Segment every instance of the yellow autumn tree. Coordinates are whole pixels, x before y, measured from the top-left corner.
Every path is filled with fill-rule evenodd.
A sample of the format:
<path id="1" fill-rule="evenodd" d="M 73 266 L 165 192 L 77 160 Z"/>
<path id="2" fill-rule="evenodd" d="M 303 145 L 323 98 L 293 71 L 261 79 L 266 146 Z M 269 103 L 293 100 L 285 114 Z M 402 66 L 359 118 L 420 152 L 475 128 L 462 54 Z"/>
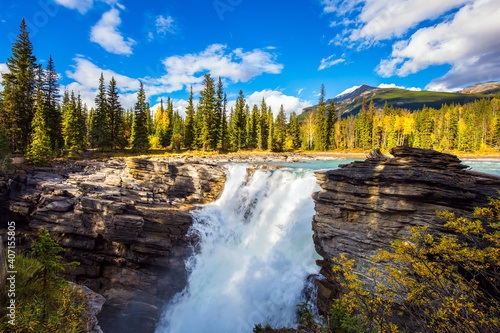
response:
<path id="1" fill-rule="evenodd" d="M 336 321 L 355 322 L 362 326 L 361 332 L 376 330 L 383 332 L 398 332 L 402 331 L 421 332 L 478 332 L 491 333 L 498 332 L 500 324 L 500 201 L 492 198 L 488 207 L 475 209 L 474 215 L 483 220 L 472 220 L 446 212 L 437 213 L 439 217 L 447 220 L 444 226 L 449 230 L 450 234 L 438 236 L 431 234 L 426 227 L 413 227 L 410 241 L 396 241 L 392 244 L 393 252 L 382 251 L 376 259 L 392 263 L 388 268 L 390 278 L 385 285 L 377 284 L 374 293 L 367 292 L 353 272 L 354 260 L 348 260 L 343 256 L 334 259 L 334 271 L 338 277 L 342 292 L 341 296 L 336 300 L 332 314 L 343 310 L 343 316 Z M 380 279 L 380 274 L 374 267 L 370 272 L 372 280 Z"/>

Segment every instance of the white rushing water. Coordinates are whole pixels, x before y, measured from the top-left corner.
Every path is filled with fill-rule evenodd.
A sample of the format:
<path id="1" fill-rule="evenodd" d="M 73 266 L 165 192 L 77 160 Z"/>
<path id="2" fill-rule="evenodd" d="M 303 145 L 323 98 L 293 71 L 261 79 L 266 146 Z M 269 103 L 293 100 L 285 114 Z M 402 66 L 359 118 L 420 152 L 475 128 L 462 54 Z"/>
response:
<path id="1" fill-rule="evenodd" d="M 306 285 L 307 276 L 319 272 L 314 260 L 319 258 L 314 249 L 312 238 L 311 222 L 314 214 L 314 204 L 310 194 L 319 189 L 312 170 L 305 171 L 286 169 L 274 170 L 256 170 L 254 176 L 248 177 L 245 165 L 229 165 L 224 192 L 218 200 L 194 212 L 194 224 L 190 231 L 199 237 L 200 251 L 187 261 L 189 275 L 188 285 L 166 308 L 156 333 L 225 333 L 252 332 L 255 323 L 269 324 L 274 327 L 295 326 L 297 305 L 304 300 L 303 291 Z"/>

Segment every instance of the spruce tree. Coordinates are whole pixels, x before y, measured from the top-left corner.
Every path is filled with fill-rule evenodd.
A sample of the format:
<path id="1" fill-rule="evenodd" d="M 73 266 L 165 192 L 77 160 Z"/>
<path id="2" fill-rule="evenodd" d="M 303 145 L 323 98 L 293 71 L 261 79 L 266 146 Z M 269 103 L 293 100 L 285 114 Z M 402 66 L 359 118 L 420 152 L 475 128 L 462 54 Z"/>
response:
<path id="1" fill-rule="evenodd" d="M 33 118 L 31 127 L 33 129 L 31 137 L 31 141 L 26 155 L 28 162 L 35 165 L 44 166 L 50 165 L 52 158 L 52 152 L 50 138 L 48 134 L 49 131 L 46 125 L 44 115 L 45 115 L 44 108 L 44 104 L 42 87 L 40 82 L 37 91 L 37 99 L 36 103 L 35 114 Z"/>
<path id="2" fill-rule="evenodd" d="M 203 123 L 203 114 L 202 109 L 198 103 L 196 110 L 194 120 L 194 136 L 193 145 L 197 147 L 197 148 L 201 148 L 203 145 L 202 135 Z"/>
<path id="3" fill-rule="evenodd" d="M 283 151 L 285 145 L 286 135 L 286 130 L 287 126 L 286 121 L 286 117 L 283 105 L 281 105 L 280 110 L 276 118 L 274 129 L 275 140 L 276 148 L 279 151 Z"/>
<path id="4" fill-rule="evenodd" d="M 233 107 L 231 107 L 229 116 L 228 127 L 228 137 L 229 145 L 231 149 L 237 149 L 237 139 L 235 135 L 235 128 L 234 130 L 235 122 L 235 115 Z"/>
<path id="5" fill-rule="evenodd" d="M 112 144 L 111 139 L 111 123 L 109 111 L 108 107 L 107 96 L 103 73 L 102 72 L 99 81 L 99 86 L 97 94 L 95 98 L 95 110 L 92 127 L 91 140 L 97 148 L 111 148 Z"/>
<path id="6" fill-rule="evenodd" d="M 226 150 L 228 146 L 228 136 L 229 138 L 228 130 L 227 109 L 227 97 L 225 91 L 223 95 L 222 112 L 221 118 L 220 135 L 220 139 L 219 144 L 222 148 L 222 150 Z"/>
<path id="7" fill-rule="evenodd" d="M 173 123 L 174 119 L 173 118 L 174 114 L 173 107 L 173 103 L 170 97 L 168 97 L 167 100 L 167 107 L 163 114 L 163 120 L 165 127 L 165 137 L 164 146 L 170 146 L 172 143 L 173 129 Z"/>
<path id="8" fill-rule="evenodd" d="M 274 127 L 274 119 L 271 107 L 269 107 L 267 114 L 267 126 L 268 130 L 267 131 L 267 149 L 271 151 L 275 151 L 275 146 Z"/>
<path id="9" fill-rule="evenodd" d="M 186 109 L 185 127 L 184 134 L 184 145 L 187 149 L 191 149 L 193 145 L 194 141 L 194 115 L 193 96 L 192 87 L 191 85 L 190 94 L 190 95 L 187 108 Z"/>
<path id="10" fill-rule="evenodd" d="M 111 144 L 112 148 L 118 147 L 122 148 L 125 146 L 123 122 L 123 109 L 119 101 L 119 97 L 114 77 L 112 77 L 109 83 L 107 94 L 107 110 L 109 114 L 110 130 L 110 136 Z"/>
<path id="11" fill-rule="evenodd" d="M 260 114 L 258 106 L 254 104 L 249 121 L 249 147 L 253 148 L 257 148 L 258 140 L 258 133 L 260 118 Z"/>
<path id="12" fill-rule="evenodd" d="M 215 140 L 215 146 L 222 146 L 223 119 L 224 107 L 225 99 L 224 101 L 225 95 L 223 90 L 223 86 L 221 77 L 219 76 L 216 94 L 215 100 L 214 123 L 214 136 L 213 140 Z"/>
<path id="13" fill-rule="evenodd" d="M 234 113 L 234 124 L 233 133 L 235 140 L 235 145 L 238 150 L 242 148 L 245 142 L 246 127 L 245 110 L 245 100 L 242 89 L 241 91 L 240 89 L 238 99 L 237 97 Z"/>
<path id="14" fill-rule="evenodd" d="M 63 148 L 64 143 L 62 135 L 62 115 L 58 106 L 60 97 L 58 93 L 59 89 L 58 79 L 58 75 L 55 68 L 52 56 L 50 56 L 45 71 L 45 78 L 43 87 L 44 95 L 45 119 L 52 147 L 54 150 Z"/>
<path id="15" fill-rule="evenodd" d="M 82 105 L 81 96 L 79 93 L 78 96 L 76 100 L 76 105 L 77 127 L 78 132 L 77 137 L 77 144 L 80 149 L 85 149 L 86 147 L 87 136 L 86 135 L 86 130 L 87 114 L 86 105 Z"/>
<path id="16" fill-rule="evenodd" d="M 296 115 L 295 111 L 290 114 L 289 127 L 290 136 L 291 136 L 293 142 L 294 148 L 299 148 L 301 144 L 300 127 L 297 115 Z"/>
<path id="17" fill-rule="evenodd" d="M 183 141 L 183 136 L 182 134 L 184 130 L 184 123 L 181 117 L 178 112 L 179 111 L 174 111 L 172 119 L 172 138 L 171 140 L 172 144 L 172 148 L 175 148 L 177 152 L 180 152 L 181 145 Z"/>
<path id="18" fill-rule="evenodd" d="M 84 144 L 85 123 L 82 115 L 83 111 L 82 109 L 80 97 L 76 98 L 73 91 L 71 93 L 71 98 L 67 92 L 67 90 L 63 99 L 64 121 L 64 125 L 63 129 L 65 146 L 73 150 L 78 150 L 83 148 Z"/>
<path id="19" fill-rule="evenodd" d="M 171 142 L 171 139 L 169 131 L 169 126 L 171 128 L 170 119 L 166 111 L 163 106 L 163 99 L 161 99 L 160 104 L 155 113 L 154 120 L 155 135 L 158 137 L 161 146 L 165 148 L 169 146 Z"/>
<path id="20" fill-rule="evenodd" d="M 218 125 L 215 121 L 216 100 L 214 80 L 211 78 L 210 74 L 205 74 L 203 83 L 204 87 L 200 93 L 199 104 L 199 108 L 202 114 L 201 139 L 201 144 L 204 150 L 208 148 L 215 149 L 217 145 L 217 132 L 216 130 Z"/>
<path id="21" fill-rule="evenodd" d="M 93 127 L 95 124 L 95 109 L 91 108 L 88 115 L 87 124 L 87 139 L 89 143 L 90 147 L 94 148 L 96 147 L 95 138 L 92 133 L 95 133 L 95 129 Z M 64 106 L 64 102 L 63 100 L 63 104 Z"/>
<path id="22" fill-rule="evenodd" d="M 258 126 L 258 148 L 264 150 L 266 150 L 268 145 L 268 137 L 267 106 L 264 98 L 262 98 L 262 101 L 260 109 L 260 114 Z"/>
<path id="23" fill-rule="evenodd" d="M 325 96 L 324 86 L 322 83 L 321 89 L 318 108 L 316 112 L 316 118 L 315 141 L 315 149 L 323 151 L 327 149 L 327 135 L 328 135 L 326 127 L 326 107 L 324 98 Z"/>
<path id="24" fill-rule="evenodd" d="M 149 111 L 147 107 L 146 96 L 144 90 L 143 84 L 144 83 L 140 82 L 140 88 L 134 110 L 134 118 L 132 128 L 131 144 L 133 152 L 146 152 L 149 148 L 148 128 L 147 119 Z"/>
<path id="25" fill-rule="evenodd" d="M 2 93 L 3 97 L 3 104 L 1 120 L 4 124 L 11 147 L 16 152 L 24 153 L 28 147 L 34 111 L 34 100 L 36 84 L 36 58 L 33 54 L 33 48 L 29 38 L 29 33 L 23 17 L 20 27 L 20 33 L 17 40 L 12 47 L 12 57 L 8 58 L 6 65 L 7 65 L 9 72 L 2 75 L 3 79 L 2 84 L 4 88 Z"/>
<path id="26" fill-rule="evenodd" d="M 244 114 L 245 122 L 245 140 L 243 145 L 246 147 L 250 147 L 250 127 L 251 123 L 250 119 L 251 115 L 250 108 L 248 104 L 245 104 Z"/>

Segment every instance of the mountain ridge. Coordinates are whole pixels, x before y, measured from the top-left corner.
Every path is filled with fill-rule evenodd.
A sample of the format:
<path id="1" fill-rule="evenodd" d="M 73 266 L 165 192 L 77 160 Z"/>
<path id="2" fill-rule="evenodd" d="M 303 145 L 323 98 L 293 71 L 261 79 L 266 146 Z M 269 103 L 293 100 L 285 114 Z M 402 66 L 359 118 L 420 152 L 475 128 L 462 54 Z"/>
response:
<path id="1" fill-rule="evenodd" d="M 383 108 L 386 102 L 390 106 L 405 109 L 412 111 L 421 109 L 425 106 L 439 109 L 444 104 L 465 104 L 474 101 L 478 99 L 489 98 L 496 94 L 500 94 L 500 82 L 492 81 L 493 82 L 481 83 L 466 88 L 460 92 L 455 93 L 449 92 L 419 91 L 412 91 L 399 88 L 380 88 L 374 87 L 364 84 L 352 91 L 326 100 L 326 106 L 333 100 L 337 111 L 340 110 L 342 117 L 347 117 L 351 115 L 356 115 L 361 111 L 363 96 L 366 100 L 368 104 L 372 99 L 376 109 Z M 310 112 L 317 109 L 318 105 L 314 105 L 303 109 L 298 121 L 302 122 Z"/>

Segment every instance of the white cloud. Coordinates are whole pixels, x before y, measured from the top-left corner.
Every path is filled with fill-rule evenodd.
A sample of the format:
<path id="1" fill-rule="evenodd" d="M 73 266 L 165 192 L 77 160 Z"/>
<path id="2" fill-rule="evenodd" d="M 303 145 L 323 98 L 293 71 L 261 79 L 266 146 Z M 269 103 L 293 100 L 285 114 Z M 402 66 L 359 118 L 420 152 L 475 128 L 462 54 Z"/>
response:
<path id="1" fill-rule="evenodd" d="M 160 15 L 155 19 L 156 32 L 160 34 L 164 35 L 168 33 L 174 33 L 174 21 L 172 17 L 170 16 L 166 17 L 166 18 L 161 15 Z"/>
<path id="2" fill-rule="evenodd" d="M 121 22 L 118 9 L 112 7 L 112 9 L 104 13 L 102 17 L 95 26 L 92 27 L 91 32 L 91 41 L 96 43 L 103 47 L 107 51 L 111 53 L 128 55 L 132 54 L 132 46 L 137 43 L 131 38 L 125 39 L 117 29 Z"/>
<path id="3" fill-rule="evenodd" d="M 394 88 L 407 90 L 412 91 L 421 91 L 421 88 L 414 87 L 410 87 L 408 88 L 403 86 L 399 86 L 393 83 L 391 84 L 379 84 L 378 88 Z"/>
<path id="4" fill-rule="evenodd" d="M 234 83 L 241 82 L 246 82 L 255 77 L 265 73 L 280 74 L 284 66 L 275 62 L 275 56 L 268 52 L 257 49 L 247 52 L 245 52 L 240 48 L 228 52 L 225 45 L 217 44 L 213 44 L 201 53 L 167 57 L 163 62 L 167 73 L 159 78 L 149 78 L 147 81 L 153 91 L 159 91 L 167 93 L 187 88 L 192 84 L 195 91 L 199 89 L 203 79 L 203 74 L 208 72 L 214 77 L 220 76 L 230 80 Z"/>
<path id="5" fill-rule="evenodd" d="M 473 3 L 465 5 L 455 15 L 453 19 L 431 27 L 423 28 L 414 33 L 409 40 L 399 42 L 394 45 L 390 58 L 382 61 L 377 69 L 378 73 L 383 76 L 397 75 L 404 76 L 417 72 L 433 65 L 451 64 L 454 68 L 441 78 L 435 80 L 433 84 L 444 84 L 447 88 L 476 82 L 491 76 L 498 78 L 500 71 L 497 66 L 500 61 L 500 41 L 497 33 L 500 29 L 500 7 L 497 0 L 478 0 Z"/>
<path id="6" fill-rule="evenodd" d="M 298 97 L 285 95 L 280 91 L 266 89 L 261 91 L 257 91 L 253 93 L 247 97 L 247 103 L 251 108 L 255 104 L 260 106 L 263 97 L 268 107 L 271 106 L 274 115 L 276 116 L 280 109 L 280 107 L 282 104 L 287 115 L 294 111 L 298 114 L 300 114 L 301 110 L 306 107 L 312 105 L 312 102 L 299 99 Z"/>
<path id="7" fill-rule="evenodd" d="M 93 5 L 93 0 L 53 0 L 57 3 L 67 8 L 72 9 L 77 9 L 81 14 L 85 14 Z"/>
<path id="8" fill-rule="evenodd" d="M 337 97 L 347 94 L 351 93 L 360 87 L 359 84 L 358 86 L 354 86 L 345 90 L 336 96 L 334 97 Z"/>
<path id="9" fill-rule="evenodd" d="M 117 83 L 117 87 L 120 93 L 120 101 L 125 108 L 133 107 L 136 100 L 136 94 L 139 89 L 140 85 L 138 80 L 117 73 L 111 70 L 100 68 L 89 60 L 82 57 L 78 57 L 73 59 L 75 63 L 73 67 L 73 71 L 68 70 L 65 74 L 69 78 L 75 80 L 75 82 L 73 82 L 64 87 L 60 87 L 63 93 L 64 89 L 73 90 L 76 94 L 80 93 L 82 97 L 82 101 L 90 107 L 94 106 L 94 101 L 99 83 L 99 79 L 102 72 L 107 86 L 112 77 L 114 77 Z"/>
<path id="10" fill-rule="evenodd" d="M 86 86 L 94 89 L 98 88 L 101 72 L 103 73 L 105 81 L 108 82 L 113 76 L 117 83 L 117 87 L 122 91 L 138 91 L 140 86 L 139 81 L 117 73 L 108 69 L 102 69 L 87 59 L 80 57 L 72 59 L 77 63 L 73 67 L 74 71 L 66 71 L 67 76 Z"/>
<path id="11" fill-rule="evenodd" d="M 215 77 L 221 76 L 224 82 L 229 81 L 234 83 L 241 82 L 246 82 L 256 76 L 266 73 L 280 73 L 284 65 L 276 63 L 273 54 L 257 49 L 245 53 L 242 49 L 236 49 L 232 51 L 227 51 L 225 46 L 219 44 L 210 46 L 204 51 L 197 54 L 191 54 L 169 57 L 163 60 L 163 64 L 167 73 L 163 76 L 142 78 L 146 95 L 149 98 L 189 88 L 192 84 L 195 93 L 202 89 L 203 74 L 210 73 Z M 136 94 L 139 89 L 139 80 L 118 73 L 109 69 L 103 69 L 81 55 L 73 59 L 75 63 L 72 70 L 65 71 L 66 76 L 76 81 L 60 89 L 67 88 L 81 93 L 82 99 L 89 107 L 94 105 L 94 100 L 99 83 L 99 78 L 102 72 L 107 85 L 112 76 L 115 78 L 120 95 L 120 101 L 125 108 L 133 107 L 136 100 Z M 291 111 L 298 104 L 277 91 Z M 183 114 L 186 102 L 182 99 L 174 101 L 174 106 Z"/>
<path id="12" fill-rule="evenodd" d="M 335 56 L 333 55 L 332 55 L 327 58 L 324 58 L 322 59 L 319 67 L 318 70 L 322 70 L 330 67 L 340 63 L 345 62 L 345 59 L 341 58 L 337 59 L 331 59 Z"/>
<path id="13" fill-rule="evenodd" d="M 397 1 L 391 0 L 323 0 L 324 13 L 336 13 L 336 21 L 331 22 L 332 27 L 340 25 L 346 26 L 355 25 L 355 28 L 347 30 L 341 36 L 352 42 L 360 42 L 369 45 L 374 41 L 389 39 L 403 36 L 409 29 L 413 28 L 425 20 L 432 20 L 450 11 L 474 0 L 401 0 Z M 357 17 L 353 20 L 345 15 L 352 15 L 353 12 Z"/>
<path id="14" fill-rule="evenodd" d="M 173 109 L 179 112 L 179 115 L 184 118 L 185 118 L 186 114 L 186 109 L 189 103 L 188 100 L 180 99 L 172 99 Z M 158 102 L 150 108 L 153 112 L 159 107 L 160 107 L 161 103 L 159 102 Z M 193 105 L 196 110 L 197 103 L 197 99 L 193 99 Z M 167 101 L 164 97 L 163 101 L 163 105 L 165 109 Z"/>
<path id="15" fill-rule="evenodd" d="M 324 13 L 335 13 L 335 21 L 330 25 L 338 31 L 330 43 L 343 48 L 366 48 L 385 40 L 393 43 L 391 56 L 381 61 L 375 71 L 383 77 L 397 76 L 406 76 L 436 65 L 452 65 L 451 70 L 443 76 L 432 80 L 426 89 L 456 90 L 469 84 L 498 79 L 500 75 L 500 40 L 497 35 L 500 30 L 500 7 L 497 0 L 321 0 Z"/>
<path id="16" fill-rule="evenodd" d="M 451 70 L 442 77 L 433 80 L 425 87 L 429 90 L 440 91 L 457 91 L 468 85 L 483 82 L 497 80 L 500 78 L 500 51 L 494 51 L 480 56 L 467 58 L 456 62 Z"/>
<path id="17" fill-rule="evenodd" d="M 7 73 L 9 73 L 9 70 L 6 63 L 0 63 L 0 74 Z"/>

